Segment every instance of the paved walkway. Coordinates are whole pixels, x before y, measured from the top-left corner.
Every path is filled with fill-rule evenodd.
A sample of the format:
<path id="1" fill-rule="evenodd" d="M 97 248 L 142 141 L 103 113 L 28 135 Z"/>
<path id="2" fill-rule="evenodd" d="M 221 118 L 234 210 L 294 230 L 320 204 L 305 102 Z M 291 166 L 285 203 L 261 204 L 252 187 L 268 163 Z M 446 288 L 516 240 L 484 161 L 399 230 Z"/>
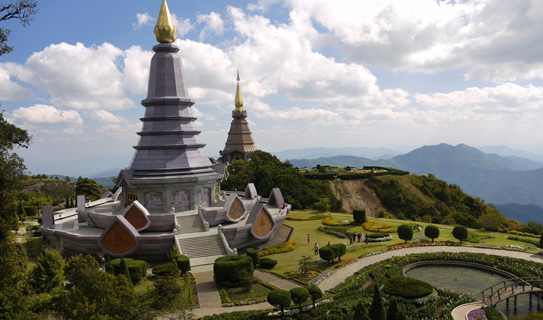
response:
<path id="1" fill-rule="evenodd" d="M 414 247 L 388 251 L 371 256 L 362 258 L 335 271 L 327 278 L 318 285 L 323 291 L 330 290 L 357 271 L 367 266 L 390 258 L 419 253 L 440 252 L 464 252 L 485 254 L 508 257 L 543 263 L 543 256 L 531 253 L 520 252 L 496 249 L 453 246 L 449 247 L 445 246 L 429 246 L 425 247 Z M 274 307 L 266 302 L 251 305 L 230 307 L 222 307 L 216 285 L 213 281 L 213 271 L 192 272 L 196 279 L 201 308 L 195 309 L 194 314 L 197 318 L 209 315 L 239 311 L 272 309 Z M 298 285 L 280 278 L 257 270 L 254 275 L 263 281 L 270 283 L 282 289 L 288 290 Z M 465 313 L 477 307 L 473 305 L 467 306 L 464 305 L 457 308 L 453 315 L 454 320 L 465 320 Z"/>

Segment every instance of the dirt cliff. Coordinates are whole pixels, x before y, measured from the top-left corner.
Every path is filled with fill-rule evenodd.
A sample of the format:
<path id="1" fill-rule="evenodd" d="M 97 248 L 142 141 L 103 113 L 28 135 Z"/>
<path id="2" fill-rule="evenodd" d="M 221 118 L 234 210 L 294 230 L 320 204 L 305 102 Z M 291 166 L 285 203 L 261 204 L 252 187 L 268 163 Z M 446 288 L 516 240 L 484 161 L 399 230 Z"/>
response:
<path id="1" fill-rule="evenodd" d="M 344 210 L 349 213 L 354 209 L 359 208 L 365 208 L 367 212 L 368 216 L 375 216 L 382 207 L 382 205 L 379 199 L 373 190 L 364 184 L 364 180 L 343 180 L 339 181 L 330 181 L 332 190 L 337 197 L 342 200 Z"/>

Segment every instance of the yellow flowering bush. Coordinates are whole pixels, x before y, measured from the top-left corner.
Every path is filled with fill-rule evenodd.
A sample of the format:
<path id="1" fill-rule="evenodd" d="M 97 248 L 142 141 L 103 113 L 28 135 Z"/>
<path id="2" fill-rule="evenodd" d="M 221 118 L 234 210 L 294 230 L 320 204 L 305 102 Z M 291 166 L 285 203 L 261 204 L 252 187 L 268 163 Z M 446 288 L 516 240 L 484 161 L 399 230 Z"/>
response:
<path id="1" fill-rule="evenodd" d="M 377 232 L 389 233 L 393 233 L 397 232 L 397 228 L 391 228 L 391 226 L 390 224 L 386 224 L 381 227 L 373 227 L 374 221 L 369 219 L 362 225 L 366 231 Z"/>
<path id="2" fill-rule="evenodd" d="M 290 242 L 283 243 L 267 248 L 264 249 L 258 252 L 258 256 L 261 257 L 274 254 L 277 254 L 289 252 L 294 250 L 295 249 L 294 245 L 297 243 L 294 241 L 288 241 Z"/>

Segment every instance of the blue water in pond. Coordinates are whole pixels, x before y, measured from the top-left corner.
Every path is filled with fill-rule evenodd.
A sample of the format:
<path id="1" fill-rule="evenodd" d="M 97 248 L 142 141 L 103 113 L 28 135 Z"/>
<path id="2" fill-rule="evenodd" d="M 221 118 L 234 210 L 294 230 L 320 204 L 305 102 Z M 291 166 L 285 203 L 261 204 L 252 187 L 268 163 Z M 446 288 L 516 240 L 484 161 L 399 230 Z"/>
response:
<path id="1" fill-rule="evenodd" d="M 504 276 L 497 274 L 473 268 L 457 266 L 444 266 L 424 266 L 413 269 L 407 272 L 406 276 L 427 282 L 436 287 L 452 290 L 472 295 L 478 300 L 482 299 L 480 292 L 496 283 L 506 279 Z M 529 302 L 529 295 L 520 295 L 517 299 L 517 310 L 515 311 L 513 307 L 513 299 L 510 299 L 509 309 L 507 309 L 505 302 L 498 304 L 498 308 L 507 316 L 509 320 L 543 320 L 543 312 L 537 312 L 537 300 L 535 296 L 532 299 L 533 304 L 531 309 Z M 541 305 L 543 308 L 543 300 Z"/>

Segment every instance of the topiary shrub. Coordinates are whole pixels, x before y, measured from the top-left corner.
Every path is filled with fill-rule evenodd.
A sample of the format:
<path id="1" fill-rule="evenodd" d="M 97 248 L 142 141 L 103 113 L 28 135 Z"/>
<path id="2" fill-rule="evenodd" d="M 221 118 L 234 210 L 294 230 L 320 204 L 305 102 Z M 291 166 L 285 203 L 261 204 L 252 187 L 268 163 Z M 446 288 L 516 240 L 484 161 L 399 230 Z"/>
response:
<path id="1" fill-rule="evenodd" d="M 398 296 L 408 299 L 415 299 L 425 297 L 433 292 L 432 286 L 428 283 L 422 281 L 407 277 L 395 277 L 387 280 L 383 288 L 384 292 L 391 295 Z"/>
<path id="2" fill-rule="evenodd" d="M 289 290 L 289 292 L 291 296 L 293 302 L 298 305 L 300 311 L 300 315 L 302 313 L 302 309 L 301 305 L 306 301 L 309 299 L 310 295 L 308 289 L 304 287 L 297 287 Z"/>
<path id="3" fill-rule="evenodd" d="M 216 283 L 224 286 L 231 287 L 235 287 L 239 286 L 240 281 L 242 277 L 242 270 L 246 270 L 249 275 L 252 275 L 254 270 L 253 261 L 250 257 L 246 256 L 227 256 L 216 259 L 213 267 L 214 275 Z"/>
<path id="4" fill-rule="evenodd" d="M 433 225 L 427 225 L 424 231 L 425 236 L 431 239 L 432 239 L 432 244 L 434 241 L 434 239 L 439 237 L 440 232 L 438 227 Z"/>
<path id="5" fill-rule="evenodd" d="M 329 263 L 335 259 L 336 257 L 335 249 L 334 251 L 331 246 L 326 246 L 319 249 L 319 254 L 320 258 L 328 262 Z"/>
<path id="6" fill-rule="evenodd" d="M 267 269 L 272 269 L 277 265 L 278 261 L 270 258 L 261 258 L 259 264 L 260 268 Z"/>
<path id="7" fill-rule="evenodd" d="M 366 222 L 367 218 L 366 213 L 366 209 L 354 209 L 353 212 L 353 220 L 357 223 L 361 223 L 359 224 Z"/>
<path id="8" fill-rule="evenodd" d="M 159 276 L 174 276 L 178 274 L 179 273 L 179 269 L 176 264 L 170 263 L 165 263 L 167 264 L 163 264 L 156 266 L 152 269 L 152 273 Z"/>
<path id="9" fill-rule="evenodd" d="M 411 240 L 413 236 L 413 230 L 411 226 L 410 225 L 402 224 L 404 225 L 400 225 L 397 230 L 398 236 L 400 239 L 405 240 L 405 243 L 407 243 L 407 241 Z"/>
<path id="10" fill-rule="evenodd" d="M 177 255 L 175 259 L 177 266 L 181 271 L 182 274 L 184 274 L 189 271 L 191 270 L 190 261 L 190 260 L 187 256 L 183 255 Z"/>
<path id="11" fill-rule="evenodd" d="M 452 233 L 454 237 L 460 241 L 460 243 L 467 238 L 469 233 L 467 228 L 463 226 L 457 226 L 453 229 Z"/>
<path id="12" fill-rule="evenodd" d="M 253 259 L 253 264 L 254 268 L 257 268 L 259 265 L 259 258 L 257 250 L 253 248 L 247 248 L 246 251 L 247 256 L 251 257 L 252 261 Z"/>
<path id="13" fill-rule="evenodd" d="M 115 275 L 124 274 L 124 272 L 121 267 L 121 261 L 124 260 L 130 276 L 130 278 L 134 284 L 140 282 L 147 274 L 147 263 L 142 260 L 136 260 L 129 258 L 119 258 L 113 260 L 109 262 L 109 266 L 106 266 L 106 270 L 110 271 L 111 270 Z"/>
<path id="14" fill-rule="evenodd" d="M 291 298 L 291 294 L 288 291 L 280 289 L 276 289 L 278 290 L 273 290 L 268 293 L 267 298 L 268 303 L 281 310 L 282 318 L 284 315 L 284 309 L 290 306 L 292 302 Z"/>
<path id="15" fill-rule="evenodd" d="M 335 244 L 331 245 L 332 248 L 335 252 L 337 258 L 338 256 L 339 261 L 341 261 L 341 256 L 343 256 L 346 252 L 346 245 L 342 243 L 337 243 L 339 244 Z"/>
<path id="16" fill-rule="evenodd" d="M 323 295 L 322 291 L 319 287 L 314 284 L 310 284 L 307 288 L 307 289 L 312 300 L 313 306 L 314 309 L 316 300 L 321 298 Z"/>

